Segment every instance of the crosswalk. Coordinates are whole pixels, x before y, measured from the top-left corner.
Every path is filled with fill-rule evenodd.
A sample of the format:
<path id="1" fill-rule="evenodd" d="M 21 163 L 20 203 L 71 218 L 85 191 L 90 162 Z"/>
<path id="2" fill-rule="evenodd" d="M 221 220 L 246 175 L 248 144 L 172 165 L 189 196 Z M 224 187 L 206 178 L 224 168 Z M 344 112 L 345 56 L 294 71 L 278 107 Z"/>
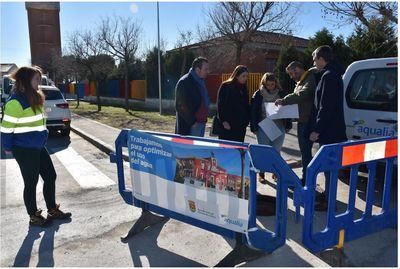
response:
<path id="1" fill-rule="evenodd" d="M 51 155 L 57 174 L 56 188 L 57 195 L 65 193 L 83 192 L 87 190 L 98 189 L 116 185 L 116 177 L 109 173 L 107 175 L 98 168 L 102 166 L 109 165 L 108 170 L 113 169 L 113 164 L 109 164 L 107 159 L 103 159 L 103 163 L 95 165 L 84 157 L 78 146 L 76 150 L 70 144 L 68 147 L 61 149 L 49 149 L 50 154 L 53 150 L 55 152 Z M 1 159 L 1 190 L 0 194 L 2 199 L 1 207 L 6 207 L 19 205 L 23 204 L 23 193 L 24 185 L 22 176 L 18 165 L 15 159 Z M 36 189 L 38 201 L 43 200 L 43 182 L 40 178 Z M 116 175 L 116 167 L 115 172 Z"/>

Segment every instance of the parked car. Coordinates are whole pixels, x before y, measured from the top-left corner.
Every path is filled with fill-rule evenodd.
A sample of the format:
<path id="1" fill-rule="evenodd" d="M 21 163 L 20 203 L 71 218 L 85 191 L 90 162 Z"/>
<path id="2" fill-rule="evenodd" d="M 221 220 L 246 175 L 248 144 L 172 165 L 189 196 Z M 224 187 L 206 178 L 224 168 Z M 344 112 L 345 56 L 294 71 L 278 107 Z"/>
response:
<path id="1" fill-rule="evenodd" d="M 397 132 L 398 121 L 397 117 L 398 81 L 397 73 L 398 69 L 398 58 L 382 58 L 378 59 L 371 59 L 353 62 L 347 69 L 343 77 L 345 94 L 344 109 L 347 136 L 349 140 L 354 140 L 370 138 L 382 136 L 397 136 Z"/>
<path id="2" fill-rule="evenodd" d="M 70 134 L 71 113 L 69 107 L 69 105 L 65 99 L 61 92 L 57 87 L 53 86 L 41 86 L 41 90 L 42 90 L 45 96 L 45 102 L 44 107 L 46 118 L 46 125 L 49 131 L 57 130 L 55 131 L 61 130 L 61 135 L 65 136 L 69 136 Z"/>

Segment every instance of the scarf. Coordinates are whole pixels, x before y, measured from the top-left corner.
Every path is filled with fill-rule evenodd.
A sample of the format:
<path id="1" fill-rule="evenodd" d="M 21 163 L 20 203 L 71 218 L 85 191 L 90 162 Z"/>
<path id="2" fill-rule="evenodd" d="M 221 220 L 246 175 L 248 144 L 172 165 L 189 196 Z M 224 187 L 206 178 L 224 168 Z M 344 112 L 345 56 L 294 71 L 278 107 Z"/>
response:
<path id="1" fill-rule="evenodd" d="M 204 79 L 201 79 L 192 68 L 190 68 L 189 73 L 194 79 L 199 86 L 201 95 L 202 97 L 204 106 L 208 109 L 210 104 L 210 100 L 207 89 L 205 83 Z"/>

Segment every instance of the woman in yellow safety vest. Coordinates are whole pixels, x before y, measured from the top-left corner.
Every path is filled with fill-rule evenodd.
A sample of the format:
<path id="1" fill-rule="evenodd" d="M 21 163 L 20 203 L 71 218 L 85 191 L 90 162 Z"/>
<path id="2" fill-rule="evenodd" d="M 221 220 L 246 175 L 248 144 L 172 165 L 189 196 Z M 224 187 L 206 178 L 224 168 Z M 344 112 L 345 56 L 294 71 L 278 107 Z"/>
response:
<path id="1" fill-rule="evenodd" d="M 3 149 L 7 155 L 13 155 L 19 165 L 24 182 L 24 187 L 23 196 L 26 209 L 30 217 L 29 225 L 48 226 L 52 219 L 67 219 L 71 217 L 71 213 L 65 213 L 61 211 L 55 200 L 55 187 L 56 173 L 51 159 L 45 145 L 47 141 L 48 135 L 43 109 L 44 99 L 44 93 L 39 89 L 42 73 L 38 67 L 21 67 L 11 76 L 15 81 L 15 86 L 12 93 L 5 106 L 4 115 L 0 128 L 2 144 Z M 36 197 L 36 188 L 40 174 L 44 182 L 43 187 L 43 193 L 48 211 L 47 218 L 41 215 L 42 211 L 37 208 Z"/>

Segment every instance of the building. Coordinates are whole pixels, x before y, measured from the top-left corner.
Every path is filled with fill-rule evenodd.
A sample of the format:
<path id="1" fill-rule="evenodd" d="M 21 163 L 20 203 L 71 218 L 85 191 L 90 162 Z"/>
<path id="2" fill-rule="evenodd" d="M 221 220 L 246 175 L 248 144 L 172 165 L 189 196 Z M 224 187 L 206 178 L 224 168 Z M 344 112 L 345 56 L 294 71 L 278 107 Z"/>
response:
<path id="1" fill-rule="evenodd" d="M 9 75 L 15 72 L 18 68 L 16 64 L 12 63 L 2 63 L 0 64 L 1 66 L 1 77 L 3 77 L 5 75 Z"/>
<path id="2" fill-rule="evenodd" d="M 284 44 L 290 44 L 298 50 L 303 52 L 307 47 L 308 43 L 308 39 L 282 34 L 261 31 L 257 31 L 250 42 L 243 47 L 241 57 L 240 64 L 246 65 L 249 69 L 251 73 L 259 73 L 272 72 L 276 64 L 281 49 Z M 167 54 L 177 52 L 183 49 L 189 49 L 195 56 L 200 55 L 208 58 L 210 65 L 210 73 L 217 74 L 231 73 L 235 67 L 236 53 L 236 48 L 232 41 L 225 37 L 220 37 L 214 39 L 189 45 L 182 48 L 178 48 L 168 51 Z"/>
<path id="3" fill-rule="evenodd" d="M 229 175 L 226 169 L 217 165 L 217 159 L 213 156 L 207 158 L 197 158 L 193 157 L 185 158 L 177 158 L 177 174 L 183 175 L 182 177 L 190 180 L 191 184 L 196 185 L 195 182 L 196 181 L 200 182 L 202 187 L 212 189 L 214 189 L 218 192 L 231 192 L 238 196 L 241 185 L 241 176 L 230 174 Z M 244 186 L 249 186 L 249 180 L 246 176 L 243 182 Z M 175 181 L 183 183 L 186 182 L 182 179 L 175 178 Z"/>
<path id="4" fill-rule="evenodd" d="M 55 57 L 61 57 L 61 51 L 60 22 L 59 20 L 60 2 L 26 2 L 25 5 L 28 16 L 28 21 L 30 42 L 31 58 L 32 65 L 36 65 L 41 67 L 45 73 L 50 72 L 50 77 L 54 77 L 52 74 L 52 63 Z"/>

